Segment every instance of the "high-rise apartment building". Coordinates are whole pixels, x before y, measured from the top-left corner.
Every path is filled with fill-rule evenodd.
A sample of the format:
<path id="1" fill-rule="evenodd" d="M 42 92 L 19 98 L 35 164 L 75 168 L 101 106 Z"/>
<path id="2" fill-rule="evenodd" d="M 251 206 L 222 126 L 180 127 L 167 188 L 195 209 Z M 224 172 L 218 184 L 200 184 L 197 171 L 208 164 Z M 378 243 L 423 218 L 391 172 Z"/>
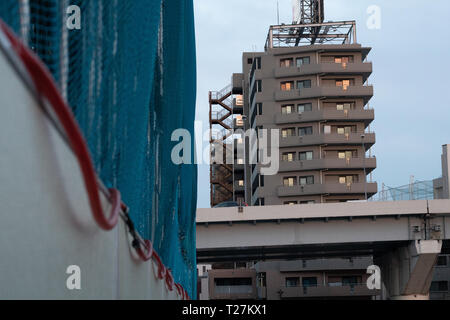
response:
<path id="1" fill-rule="evenodd" d="M 299 1 L 302 9 L 295 19 L 299 24 L 270 26 L 264 52 L 244 52 L 242 62 L 242 74 L 233 74 L 232 84 L 227 92 L 231 98 L 236 92 L 242 104 L 237 113 L 244 129 L 254 129 L 260 135 L 266 128 L 271 136 L 277 128 L 280 136 L 278 149 L 279 169 L 275 175 L 262 175 L 260 154 L 255 155 L 248 140 L 245 149 L 245 159 L 235 155 L 235 167 L 227 169 L 230 180 L 228 195 L 222 196 L 222 201 L 244 199 L 250 205 L 265 205 L 323 203 L 368 199 L 377 192 L 377 184 L 370 181 L 370 174 L 376 167 L 376 160 L 369 151 L 375 142 L 375 134 L 369 129 L 375 113 L 369 103 L 373 95 L 373 87 L 367 82 L 372 71 L 372 63 L 366 60 L 371 48 L 356 43 L 356 25 L 354 21 L 323 23 L 323 1 Z M 222 187 L 212 179 L 212 200 Z M 230 143 L 243 140 L 234 136 Z M 224 139 L 232 136 L 232 132 L 223 135 Z M 211 93 L 218 97 L 226 94 Z M 212 172 L 218 171 L 213 164 Z M 258 163 L 251 163 L 255 157 Z M 233 118 L 233 108 L 229 114 Z M 211 201 L 214 206 L 219 201 Z"/>

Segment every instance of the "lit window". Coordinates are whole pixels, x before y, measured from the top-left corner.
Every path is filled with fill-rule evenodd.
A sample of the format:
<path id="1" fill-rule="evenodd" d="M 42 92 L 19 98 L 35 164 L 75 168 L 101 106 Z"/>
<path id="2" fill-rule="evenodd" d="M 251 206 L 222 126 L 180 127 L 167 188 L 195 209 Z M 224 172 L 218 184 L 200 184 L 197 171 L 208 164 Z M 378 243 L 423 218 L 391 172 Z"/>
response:
<path id="1" fill-rule="evenodd" d="M 284 105 L 286 106 L 282 106 L 282 114 L 291 114 L 293 110 L 293 105 Z"/>
<path id="2" fill-rule="evenodd" d="M 295 129 L 293 128 L 285 128 L 287 129 L 282 129 L 282 138 L 286 138 L 292 136 L 296 135 L 295 134 Z"/>
<path id="3" fill-rule="evenodd" d="M 350 185 L 348 184 L 353 184 L 355 179 L 354 180 L 354 176 L 340 176 L 339 179 L 339 183 L 341 184 L 345 184 Z"/>
<path id="4" fill-rule="evenodd" d="M 283 179 L 283 185 L 287 187 L 294 187 L 292 186 L 296 185 L 296 177 L 288 177 Z"/>
<path id="5" fill-rule="evenodd" d="M 239 180 L 238 183 L 239 186 L 244 186 L 244 180 Z"/>
<path id="6" fill-rule="evenodd" d="M 357 129 L 353 126 L 346 126 L 344 127 L 338 127 L 337 129 L 337 133 L 340 134 L 349 134 L 356 131 L 354 130 Z"/>
<path id="7" fill-rule="evenodd" d="M 335 63 L 341 64 L 341 63 L 343 64 L 347 64 L 353 62 L 353 56 L 338 56 L 334 58 Z"/>
<path id="8" fill-rule="evenodd" d="M 340 103 L 336 104 L 336 106 L 337 110 L 341 111 L 346 110 L 351 110 L 352 106 L 352 103 Z"/>
<path id="9" fill-rule="evenodd" d="M 294 86 L 294 82 L 293 81 L 290 81 L 286 82 L 282 82 L 281 85 L 281 90 L 284 91 L 288 91 L 293 90 Z"/>
<path id="10" fill-rule="evenodd" d="M 354 151 L 339 151 L 338 154 L 338 158 L 341 159 L 348 159 L 352 158 L 354 153 L 352 152 Z"/>
<path id="11" fill-rule="evenodd" d="M 282 160 L 287 162 L 291 162 L 295 160 L 294 157 L 295 159 L 295 153 L 291 152 L 287 153 L 284 153 L 282 156 Z"/>
<path id="12" fill-rule="evenodd" d="M 293 58 L 289 58 L 285 59 L 281 59 L 280 62 L 280 66 L 283 67 L 291 67 L 293 64 Z"/>
<path id="13" fill-rule="evenodd" d="M 344 89 L 342 90 L 347 90 L 348 88 L 351 84 L 351 80 L 336 80 L 336 85 L 337 87 L 341 87 Z"/>
<path id="14" fill-rule="evenodd" d="M 240 165 L 244 164 L 244 160 L 242 159 L 237 159 L 237 164 Z"/>

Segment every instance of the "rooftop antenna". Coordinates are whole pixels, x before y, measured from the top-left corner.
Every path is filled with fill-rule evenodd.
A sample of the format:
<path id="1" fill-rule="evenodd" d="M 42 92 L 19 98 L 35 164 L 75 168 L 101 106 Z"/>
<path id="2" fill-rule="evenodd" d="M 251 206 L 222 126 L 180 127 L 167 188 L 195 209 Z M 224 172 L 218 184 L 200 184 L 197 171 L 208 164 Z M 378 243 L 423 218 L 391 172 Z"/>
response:
<path id="1" fill-rule="evenodd" d="M 292 0 L 293 24 L 315 24 L 324 22 L 324 0 Z"/>
<path id="2" fill-rule="evenodd" d="M 277 1 L 277 25 L 280 25 L 279 12 L 279 1 Z"/>

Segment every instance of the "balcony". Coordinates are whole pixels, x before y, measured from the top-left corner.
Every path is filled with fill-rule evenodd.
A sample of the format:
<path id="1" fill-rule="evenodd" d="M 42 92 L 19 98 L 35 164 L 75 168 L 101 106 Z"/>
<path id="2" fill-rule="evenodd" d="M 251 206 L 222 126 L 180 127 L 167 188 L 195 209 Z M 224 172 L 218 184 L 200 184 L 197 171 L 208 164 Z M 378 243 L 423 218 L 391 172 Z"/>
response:
<path id="1" fill-rule="evenodd" d="M 280 147 L 294 147 L 298 146 L 321 145 L 361 145 L 364 143 L 366 150 L 373 146 L 375 143 L 375 133 L 364 133 L 364 138 L 360 137 L 363 133 L 351 133 L 349 134 L 317 134 L 302 136 L 292 136 L 285 138 L 280 137 Z"/>
<path id="2" fill-rule="evenodd" d="M 286 161 L 281 161 L 279 167 L 279 172 L 309 171 L 313 170 L 330 169 L 342 170 L 351 169 L 361 169 L 366 168 L 366 172 L 369 173 L 376 168 L 376 157 L 370 158 L 352 158 L 348 159 L 328 158 L 308 160 Z"/>
<path id="3" fill-rule="evenodd" d="M 281 298 L 291 298 L 314 297 L 338 297 L 365 296 L 373 296 L 381 294 L 381 290 L 372 290 L 368 289 L 366 284 L 354 284 L 356 285 L 334 286 L 324 286 L 326 285 L 317 286 L 301 287 L 303 286 L 295 287 L 281 287 L 280 290 L 281 294 Z"/>
<path id="4" fill-rule="evenodd" d="M 369 62 L 365 63 L 361 62 L 355 63 L 342 64 L 330 62 L 331 63 L 307 64 L 300 67 L 293 66 L 291 67 L 279 67 L 275 68 L 275 78 L 293 77 L 300 76 L 319 74 L 352 75 L 363 75 L 363 81 L 365 82 L 372 72 L 372 63 Z"/>
<path id="5" fill-rule="evenodd" d="M 317 86 L 310 88 L 295 89 L 287 91 L 277 90 L 275 93 L 275 101 L 285 101 L 305 99 L 320 98 L 362 98 L 366 105 L 373 95 L 373 86 L 357 85 L 355 86 L 349 86 L 345 91 L 342 87 L 332 86 Z"/>
<path id="6" fill-rule="evenodd" d="M 313 111 L 309 111 L 299 114 L 300 113 L 282 114 L 276 114 L 275 117 L 274 122 L 279 125 L 293 123 L 303 123 L 320 121 L 324 120 L 333 121 L 364 121 L 367 127 L 374 119 L 374 109 L 348 110 L 334 110 L 326 109 L 324 110 Z"/>
<path id="7" fill-rule="evenodd" d="M 214 299 L 255 299 L 256 293 L 254 290 L 253 286 L 249 285 L 236 285 L 234 286 L 214 286 L 213 292 L 211 292 L 211 297 Z"/>
<path id="8" fill-rule="evenodd" d="M 330 183 L 322 183 L 324 184 L 316 183 L 318 184 L 304 185 L 297 185 L 292 187 L 280 186 L 277 189 L 277 195 L 280 197 L 301 196 L 308 195 L 333 194 L 364 194 L 366 190 L 370 197 L 371 196 L 377 193 L 377 183 L 355 183 L 347 185 L 348 184 Z"/>

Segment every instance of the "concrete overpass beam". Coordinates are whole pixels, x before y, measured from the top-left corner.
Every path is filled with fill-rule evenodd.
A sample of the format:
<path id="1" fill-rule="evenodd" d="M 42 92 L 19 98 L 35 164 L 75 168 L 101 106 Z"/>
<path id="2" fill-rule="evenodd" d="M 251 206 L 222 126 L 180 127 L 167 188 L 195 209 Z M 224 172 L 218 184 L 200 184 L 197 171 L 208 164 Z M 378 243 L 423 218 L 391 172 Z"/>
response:
<path id="1" fill-rule="evenodd" d="M 433 268 L 436 262 L 438 256 L 441 251 L 442 244 L 442 240 L 415 240 L 417 241 L 411 242 L 409 246 L 397 248 L 383 256 L 381 260 L 382 279 L 386 288 L 389 299 L 412 300 L 419 300 L 428 299 L 432 276 Z"/>

